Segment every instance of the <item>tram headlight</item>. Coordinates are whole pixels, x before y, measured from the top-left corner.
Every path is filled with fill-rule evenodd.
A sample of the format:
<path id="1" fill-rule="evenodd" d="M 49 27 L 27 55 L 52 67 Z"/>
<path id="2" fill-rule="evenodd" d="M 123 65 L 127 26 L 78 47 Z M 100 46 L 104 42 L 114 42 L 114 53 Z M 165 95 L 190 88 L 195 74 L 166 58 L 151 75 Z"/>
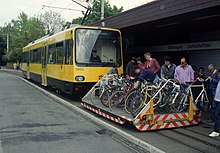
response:
<path id="1" fill-rule="evenodd" d="M 75 79 L 77 81 L 84 81 L 85 79 L 85 77 L 83 76 L 76 76 Z"/>

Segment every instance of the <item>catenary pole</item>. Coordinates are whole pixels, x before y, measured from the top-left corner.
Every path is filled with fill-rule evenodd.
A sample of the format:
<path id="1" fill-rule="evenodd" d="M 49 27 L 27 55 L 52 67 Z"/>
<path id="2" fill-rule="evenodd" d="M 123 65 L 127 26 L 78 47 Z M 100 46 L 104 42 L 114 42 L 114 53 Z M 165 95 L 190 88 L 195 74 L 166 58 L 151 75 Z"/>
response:
<path id="1" fill-rule="evenodd" d="M 105 0 L 100 0 L 101 2 L 101 20 L 104 19 L 104 6 Z"/>

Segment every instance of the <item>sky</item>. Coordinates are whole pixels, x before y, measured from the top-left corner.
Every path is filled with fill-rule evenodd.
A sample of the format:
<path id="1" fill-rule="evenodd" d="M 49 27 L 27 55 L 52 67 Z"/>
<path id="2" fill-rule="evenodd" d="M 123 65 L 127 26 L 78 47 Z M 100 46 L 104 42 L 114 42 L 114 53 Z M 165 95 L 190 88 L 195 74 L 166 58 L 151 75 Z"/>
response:
<path id="1" fill-rule="evenodd" d="M 85 8 L 82 7 L 75 3 L 71 0 L 0 0 L 0 15 L 1 13 L 0 20 L 0 26 L 3 26 L 10 22 L 13 19 L 17 19 L 17 18 L 22 11 L 27 14 L 28 14 L 29 17 L 34 16 L 36 16 L 49 10 L 55 11 L 61 14 L 62 17 L 67 21 L 72 21 L 73 18 L 82 17 L 83 15 L 81 11 L 74 11 L 58 9 L 49 8 L 45 7 L 43 9 L 42 5 L 45 5 L 57 7 L 68 8 L 86 11 Z M 118 8 L 123 7 L 125 11 L 144 4 L 151 2 L 153 0 L 108 0 L 111 6 L 116 5 Z M 80 4 L 87 5 L 84 0 L 76 0 L 76 1 L 82 3 Z"/>

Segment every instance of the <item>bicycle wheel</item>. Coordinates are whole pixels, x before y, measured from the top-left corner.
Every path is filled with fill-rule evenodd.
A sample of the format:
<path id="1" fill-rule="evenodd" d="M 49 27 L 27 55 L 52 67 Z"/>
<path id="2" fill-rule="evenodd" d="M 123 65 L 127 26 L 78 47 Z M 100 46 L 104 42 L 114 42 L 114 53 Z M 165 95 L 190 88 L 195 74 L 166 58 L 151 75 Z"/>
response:
<path id="1" fill-rule="evenodd" d="M 176 111 L 177 112 L 181 112 L 189 110 L 188 109 L 186 104 L 187 104 L 188 97 L 189 96 L 183 93 L 181 94 L 177 97 L 175 105 Z"/>
<path id="2" fill-rule="evenodd" d="M 108 104 L 109 104 L 109 107 L 112 111 L 116 108 L 120 108 L 124 107 L 125 99 L 125 95 L 127 94 L 123 91 L 117 91 L 110 96 Z"/>
<path id="3" fill-rule="evenodd" d="M 134 90 L 135 91 L 131 91 L 131 92 L 127 94 L 125 101 L 125 105 L 124 106 L 125 112 L 130 113 L 131 113 L 131 103 L 135 97 L 139 95 L 140 93 L 140 91 Z"/>
<path id="4" fill-rule="evenodd" d="M 109 107 L 109 103 L 108 105 L 109 101 L 109 97 L 110 97 L 112 93 L 110 89 L 106 89 L 108 90 L 104 90 L 100 98 L 101 100 L 101 102 L 104 106 Z"/>
<path id="5" fill-rule="evenodd" d="M 100 97 L 103 92 L 103 88 L 97 87 L 96 86 L 92 92 L 91 91 L 90 98 L 91 102 L 95 105 L 98 105 L 96 104 L 101 103 Z"/>
<path id="6" fill-rule="evenodd" d="M 161 102 L 162 98 L 162 93 L 159 91 L 158 93 L 158 89 L 155 88 L 153 91 L 152 89 L 151 96 L 154 97 L 154 107 L 155 107 Z M 155 96 L 153 95 L 158 94 Z"/>
<path id="7" fill-rule="evenodd" d="M 161 91 L 158 91 L 158 88 L 155 86 L 150 86 L 145 89 L 144 90 L 146 91 L 143 91 L 147 96 L 149 99 L 148 98 L 146 102 L 149 102 L 151 97 L 152 98 L 153 98 L 154 105 L 153 106 L 155 107 L 160 103 L 162 99 L 162 95 Z"/>
<path id="8" fill-rule="evenodd" d="M 177 107 L 175 101 L 177 98 L 178 94 L 176 93 L 171 93 L 169 97 L 168 96 L 168 100 L 166 104 L 168 104 L 164 107 L 166 112 L 168 113 L 172 113 L 177 111 Z"/>
<path id="9" fill-rule="evenodd" d="M 142 109 L 146 100 L 146 97 L 144 95 L 140 95 L 138 96 L 137 96 L 132 100 L 130 110 L 133 117 L 136 117 L 138 114 Z"/>
<path id="10" fill-rule="evenodd" d="M 207 111 L 207 106 L 209 105 L 209 101 L 206 93 L 204 92 L 197 98 L 196 99 L 194 102 L 194 103 L 197 107 L 198 109 L 203 111 L 203 112 Z"/>

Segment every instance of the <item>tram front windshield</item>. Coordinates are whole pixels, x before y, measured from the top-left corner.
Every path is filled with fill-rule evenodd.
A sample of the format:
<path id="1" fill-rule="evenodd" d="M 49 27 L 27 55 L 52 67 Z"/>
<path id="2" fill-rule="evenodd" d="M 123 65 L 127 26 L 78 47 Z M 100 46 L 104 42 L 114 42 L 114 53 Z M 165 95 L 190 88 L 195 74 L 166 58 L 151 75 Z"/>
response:
<path id="1" fill-rule="evenodd" d="M 117 62 L 120 66 L 121 64 L 121 49 L 120 36 L 119 32 L 115 31 L 106 30 L 94 29 L 77 29 L 75 35 L 76 36 L 75 43 L 75 51 L 76 63 L 81 65 L 90 66 L 111 66 Z"/>

